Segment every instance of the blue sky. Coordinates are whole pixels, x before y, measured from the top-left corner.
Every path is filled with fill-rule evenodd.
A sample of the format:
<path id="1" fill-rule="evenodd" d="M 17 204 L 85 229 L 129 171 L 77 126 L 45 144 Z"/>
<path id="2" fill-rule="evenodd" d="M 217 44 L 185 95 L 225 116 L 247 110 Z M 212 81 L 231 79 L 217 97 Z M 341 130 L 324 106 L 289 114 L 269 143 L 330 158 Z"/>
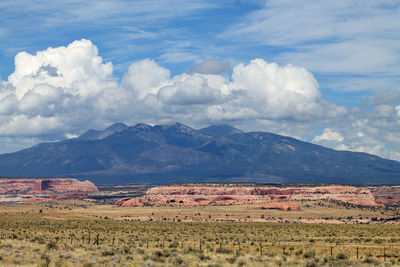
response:
<path id="1" fill-rule="evenodd" d="M 34 0 L 3 0 L 0 7 L 0 152 L 11 152 L 42 141 L 57 140 L 78 135 L 89 128 L 102 128 L 115 121 L 122 121 L 131 124 L 139 122 L 158 123 L 177 120 L 195 127 L 217 123 L 229 123 L 245 130 L 262 130 L 288 135 L 334 148 L 373 153 L 387 158 L 400 159 L 400 101 L 400 2 L 392 0 L 326 1 L 285 0 L 251 1 L 232 0 L 210 1 L 203 0 L 137 1 L 110 0 L 96 1 L 64 0 L 56 1 Z"/>

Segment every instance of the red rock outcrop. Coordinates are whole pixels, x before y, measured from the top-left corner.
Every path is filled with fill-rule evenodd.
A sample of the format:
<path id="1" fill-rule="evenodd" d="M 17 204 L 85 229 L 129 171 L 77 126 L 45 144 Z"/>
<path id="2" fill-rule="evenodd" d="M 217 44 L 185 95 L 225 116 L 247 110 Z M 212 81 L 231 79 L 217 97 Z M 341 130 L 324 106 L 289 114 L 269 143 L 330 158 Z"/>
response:
<path id="1" fill-rule="evenodd" d="M 14 179 L 0 179 L 0 194 L 13 194 L 36 195 L 38 194 L 43 195 L 56 195 L 68 193 L 98 193 L 98 188 L 94 184 L 89 181 L 79 181 L 75 179 L 69 178 L 45 178 L 37 179 L 18 178 Z"/>
<path id="2" fill-rule="evenodd" d="M 134 198 L 130 199 L 126 201 L 122 202 L 121 206 L 124 207 L 142 206 L 146 203 L 149 203 L 149 201 L 145 199 L 141 198 Z"/>
<path id="3" fill-rule="evenodd" d="M 375 187 L 371 188 L 371 192 L 375 199 L 376 199 L 377 203 L 388 205 L 395 205 L 399 204 L 400 198 L 400 186 L 394 186 L 390 187 Z"/>
<path id="4" fill-rule="evenodd" d="M 255 204 L 261 204 L 273 202 L 287 201 L 314 200 L 334 200 L 356 205 L 377 207 L 381 207 L 385 204 L 398 204 L 400 200 L 400 187 L 392 186 L 375 187 L 359 186 L 334 185 L 318 186 L 263 186 L 249 185 L 227 184 L 186 184 L 184 185 L 178 185 L 160 186 L 148 189 L 144 196 L 127 200 L 119 200 L 118 205 L 125 206 L 162 205 L 186 206 L 209 205 Z"/>
<path id="5" fill-rule="evenodd" d="M 126 198 L 122 198 L 117 200 L 115 204 L 117 205 L 121 205 L 125 202 L 131 199 L 132 198 L 127 197 Z"/>
<path id="6" fill-rule="evenodd" d="M 260 209 L 277 209 L 285 211 L 296 211 L 300 210 L 300 209 L 299 205 L 295 203 L 285 202 L 277 202 L 279 203 L 275 203 L 267 205 L 261 206 Z"/>

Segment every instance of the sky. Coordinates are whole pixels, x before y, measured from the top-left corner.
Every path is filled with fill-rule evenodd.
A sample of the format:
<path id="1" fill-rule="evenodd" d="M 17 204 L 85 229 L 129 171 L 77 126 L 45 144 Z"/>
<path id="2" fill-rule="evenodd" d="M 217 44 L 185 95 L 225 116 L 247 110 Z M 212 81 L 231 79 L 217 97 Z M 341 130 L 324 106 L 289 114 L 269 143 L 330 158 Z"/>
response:
<path id="1" fill-rule="evenodd" d="M 103 129 L 115 122 L 159 124 L 176 121 L 198 128 L 213 124 L 229 124 L 246 131 L 266 131 L 289 136 L 337 149 L 371 153 L 386 158 L 400 161 L 400 2 L 396 0 L 222 0 L 218 1 L 200 0 L 135 0 L 62 0 L 56 1 L 34 0 L 1 0 L 0 5 L 0 153 L 8 153 L 32 146 L 40 142 L 61 140 L 78 136 L 89 129 Z"/>

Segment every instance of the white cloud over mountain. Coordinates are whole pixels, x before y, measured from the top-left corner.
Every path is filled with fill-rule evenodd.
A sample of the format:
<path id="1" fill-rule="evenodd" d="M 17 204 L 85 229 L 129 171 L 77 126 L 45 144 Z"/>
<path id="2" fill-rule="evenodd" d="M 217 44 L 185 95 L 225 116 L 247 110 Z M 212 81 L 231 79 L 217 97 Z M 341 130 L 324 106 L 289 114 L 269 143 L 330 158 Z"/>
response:
<path id="1" fill-rule="evenodd" d="M 65 47 L 50 48 L 32 55 L 25 52 L 18 53 L 15 59 L 15 71 L 9 77 L 8 81 L 2 83 L 1 98 L 2 127 L 0 132 L 4 135 L 13 135 L 22 124 L 32 125 L 25 130 L 26 134 L 35 135 L 39 133 L 34 127 L 42 128 L 43 132 L 54 129 L 61 132 L 76 130 L 90 122 L 95 126 L 110 122 L 114 119 L 135 122 L 144 108 L 154 109 L 158 112 L 148 112 L 147 121 L 157 121 L 167 118 L 171 120 L 185 116 L 186 123 L 195 124 L 227 119 L 240 120 L 252 118 L 261 119 L 282 119 L 307 120 L 317 118 L 322 111 L 334 112 L 341 109 L 323 101 L 317 83 L 312 74 L 303 68 L 290 65 L 281 67 L 274 63 L 269 63 L 261 59 L 255 59 L 247 64 L 240 63 L 234 67 L 231 80 L 217 74 L 184 73 L 171 77 L 169 70 L 148 59 L 135 62 L 131 65 L 119 85 L 113 74 L 112 62 L 104 62 L 98 53 L 97 47 L 88 40 L 76 41 Z M 198 114 L 191 112 L 193 108 L 197 110 Z"/>
<path id="2" fill-rule="evenodd" d="M 325 128 L 322 134 L 320 135 L 315 136 L 313 140 L 314 142 L 329 141 L 342 142 L 344 138 L 343 137 L 342 135 L 334 130 L 329 128 Z"/>
<path id="3" fill-rule="evenodd" d="M 133 91 L 138 99 L 142 99 L 146 96 L 151 93 L 156 93 L 159 87 L 164 83 L 170 78 L 170 71 L 167 69 L 160 66 L 152 60 L 148 59 L 145 59 L 131 64 L 127 72 L 124 76 L 122 80 L 122 86 L 128 89 Z"/>
<path id="4" fill-rule="evenodd" d="M 131 124 L 139 122 L 157 123 L 174 120 L 194 126 L 215 123 L 227 122 L 247 128 L 285 133 L 301 138 L 311 133 L 313 125 L 329 125 L 321 135 L 315 137 L 314 141 L 331 147 L 371 152 L 390 157 L 395 157 L 400 148 L 388 149 L 385 144 L 398 141 L 396 135 L 391 133 L 400 127 L 399 107 L 391 103 L 375 106 L 373 112 L 364 111 L 337 106 L 324 100 L 317 81 L 307 69 L 291 65 L 281 66 L 259 58 L 233 66 L 231 77 L 221 74 L 227 69 L 213 61 L 204 65 L 199 65 L 190 73 L 183 73 L 172 76 L 170 71 L 149 58 L 132 63 L 120 82 L 113 76 L 113 66 L 111 62 L 104 62 L 97 49 L 89 40 L 80 40 L 72 43 L 65 47 L 49 48 L 32 55 L 25 52 L 18 53 L 15 59 L 15 71 L 9 76 L 8 81 L 2 81 L 0 87 L 0 142 L 6 144 L 0 152 L 6 152 L 27 146 L 34 140 L 54 140 L 76 135 L 90 128 L 102 128 L 116 121 L 121 121 Z M 10 137 L 15 143 L 11 146 Z"/>
<path id="5" fill-rule="evenodd" d="M 18 53 L 15 58 L 15 71 L 10 75 L 8 80 L 16 89 L 16 95 L 19 100 L 30 90 L 41 84 L 45 84 L 54 87 L 62 88 L 65 93 L 86 98 L 95 95 L 101 91 L 103 87 L 110 85 L 114 87 L 112 74 L 113 70 L 111 62 L 103 64 L 102 59 L 98 54 L 97 47 L 87 40 L 81 40 L 72 43 L 66 47 L 50 48 L 44 51 L 40 51 L 33 55 L 23 52 Z M 105 84 L 99 88 L 99 83 Z"/>

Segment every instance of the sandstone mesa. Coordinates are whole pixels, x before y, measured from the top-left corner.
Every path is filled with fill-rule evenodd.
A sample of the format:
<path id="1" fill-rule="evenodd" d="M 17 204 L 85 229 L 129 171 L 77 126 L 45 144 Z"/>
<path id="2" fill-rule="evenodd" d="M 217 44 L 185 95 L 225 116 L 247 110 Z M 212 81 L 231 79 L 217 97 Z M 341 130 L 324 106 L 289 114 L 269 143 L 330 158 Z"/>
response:
<path id="1" fill-rule="evenodd" d="M 144 196 L 129 199 L 129 198 L 120 199 L 116 204 L 125 207 L 153 205 L 189 206 L 212 205 L 223 205 L 264 204 L 273 202 L 289 202 L 305 200 L 331 200 L 338 201 L 355 205 L 378 207 L 396 204 L 400 201 L 400 186 L 361 186 L 339 185 L 313 186 L 265 186 L 249 185 L 227 184 L 185 184 L 183 185 L 175 185 L 159 186 L 148 189 Z M 264 206 L 264 208 L 276 208 L 284 210 L 296 210 L 299 208 L 293 203 L 287 203 L 285 204 L 273 204 Z"/>
<path id="2" fill-rule="evenodd" d="M 90 181 L 81 181 L 70 178 L 44 178 L 36 179 L 20 178 L 10 179 L 0 179 L 0 195 L 16 195 L 20 196 L 22 195 L 31 197 L 24 202 L 29 203 L 38 203 L 52 200 L 71 199 L 87 199 L 89 193 L 98 193 L 99 191 L 97 187 Z M 41 196 L 46 196 L 51 198 L 44 198 Z"/>

